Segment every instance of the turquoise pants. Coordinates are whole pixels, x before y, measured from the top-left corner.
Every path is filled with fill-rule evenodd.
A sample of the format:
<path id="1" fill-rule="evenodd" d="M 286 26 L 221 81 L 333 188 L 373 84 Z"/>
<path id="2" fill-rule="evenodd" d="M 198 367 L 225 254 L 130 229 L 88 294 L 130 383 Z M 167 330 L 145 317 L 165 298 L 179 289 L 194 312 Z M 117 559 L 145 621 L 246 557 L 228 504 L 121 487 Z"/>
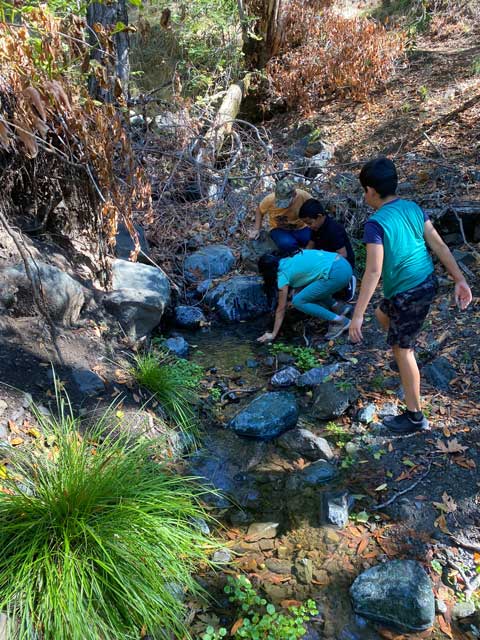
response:
<path id="1" fill-rule="evenodd" d="M 306 314 L 328 321 L 335 320 L 336 314 L 329 310 L 335 302 L 333 295 L 337 292 L 345 288 L 349 282 L 352 275 L 352 269 L 348 261 L 340 255 L 333 263 L 329 274 L 328 279 L 318 279 L 306 286 L 298 293 L 293 298 L 292 303 L 295 308 Z"/>

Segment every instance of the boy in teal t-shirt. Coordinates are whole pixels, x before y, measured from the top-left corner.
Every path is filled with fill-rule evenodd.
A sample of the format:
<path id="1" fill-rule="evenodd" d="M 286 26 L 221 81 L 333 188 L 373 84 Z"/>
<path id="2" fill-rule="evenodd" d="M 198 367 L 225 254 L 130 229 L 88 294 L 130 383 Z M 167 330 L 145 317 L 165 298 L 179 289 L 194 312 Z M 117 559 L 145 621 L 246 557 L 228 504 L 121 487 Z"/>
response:
<path id="1" fill-rule="evenodd" d="M 420 207 L 413 202 L 400 199 L 395 195 L 398 181 L 395 164 L 387 158 L 378 158 L 367 163 L 361 170 L 360 181 L 365 191 L 365 202 L 377 212 L 366 222 L 364 237 L 367 249 L 367 262 L 359 296 L 349 331 L 351 342 L 360 342 L 363 337 L 361 331 L 364 313 L 382 275 L 384 298 L 375 312 L 377 319 L 384 330 L 388 332 L 387 342 L 392 348 L 399 369 L 407 410 L 404 414 L 384 419 L 384 424 L 395 433 L 405 434 L 428 428 L 428 422 L 421 411 L 420 392 L 420 375 L 414 352 L 415 340 L 422 326 L 437 291 L 437 283 L 431 258 L 427 246 L 434 252 L 455 281 L 455 299 L 460 309 L 465 310 L 472 300 L 471 291 L 450 251 Z"/>

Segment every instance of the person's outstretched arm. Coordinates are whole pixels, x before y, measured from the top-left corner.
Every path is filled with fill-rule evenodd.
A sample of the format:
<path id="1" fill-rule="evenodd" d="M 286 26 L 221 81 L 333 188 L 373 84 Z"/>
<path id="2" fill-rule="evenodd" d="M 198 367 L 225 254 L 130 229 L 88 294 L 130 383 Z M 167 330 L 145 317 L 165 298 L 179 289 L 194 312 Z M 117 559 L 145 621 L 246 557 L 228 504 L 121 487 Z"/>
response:
<path id="1" fill-rule="evenodd" d="M 382 244 L 369 244 L 366 245 L 367 255 L 365 272 L 363 276 L 359 296 L 350 325 L 349 332 L 350 340 L 355 343 L 361 341 L 363 337 L 361 330 L 365 312 L 381 277 L 384 255 L 384 248 Z"/>
<path id="2" fill-rule="evenodd" d="M 262 214 L 259 206 L 257 206 L 255 213 L 255 224 L 254 229 L 252 229 L 249 233 L 250 240 L 251 239 L 256 239 L 259 237 L 262 226 L 263 216 Z"/>
<path id="3" fill-rule="evenodd" d="M 455 300 L 458 306 L 461 310 L 465 310 L 472 300 L 472 294 L 464 276 L 451 252 L 434 227 L 431 221 L 427 220 L 424 226 L 424 238 L 431 250 L 432 250 L 455 281 Z"/>
<path id="4" fill-rule="evenodd" d="M 269 342 L 274 340 L 278 334 L 282 325 L 284 319 L 287 306 L 289 287 L 286 285 L 280 289 L 278 293 L 278 301 L 276 310 L 275 314 L 275 318 L 274 327 L 272 332 L 267 332 L 261 336 L 258 340 L 260 342 Z"/>

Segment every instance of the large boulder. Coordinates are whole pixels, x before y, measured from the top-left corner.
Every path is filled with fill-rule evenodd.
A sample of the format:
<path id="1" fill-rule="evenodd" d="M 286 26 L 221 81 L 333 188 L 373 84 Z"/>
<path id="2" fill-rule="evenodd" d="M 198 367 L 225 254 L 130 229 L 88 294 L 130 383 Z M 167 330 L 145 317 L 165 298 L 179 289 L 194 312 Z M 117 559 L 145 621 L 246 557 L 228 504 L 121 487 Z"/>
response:
<path id="1" fill-rule="evenodd" d="M 325 382 L 315 387 L 314 396 L 314 400 L 312 408 L 312 414 L 317 418 L 323 420 L 327 420 L 338 417 L 344 414 L 348 408 L 358 397 L 358 392 L 352 387 L 345 389 L 340 385 L 333 382 Z"/>
<path id="2" fill-rule="evenodd" d="M 153 329 L 159 325 L 165 308 L 165 301 L 162 296 L 152 291 L 146 290 L 138 290 L 129 288 L 111 292 L 106 294 L 103 301 L 106 309 L 117 318 L 123 328 L 130 337 L 135 340 L 140 338 L 150 333 Z"/>
<path id="3" fill-rule="evenodd" d="M 256 398 L 246 407 L 234 416 L 229 425 L 237 435 L 268 440 L 276 437 L 288 429 L 295 427 L 299 416 L 299 412 L 295 396 L 287 392 L 269 392 L 261 395 Z"/>
<path id="4" fill-rule="evenodd" d="M 113 262 L 113 291 L 104 295 L 104 304 L 108 311 L 116 316 L 122 326 L 131 338 L 137 339 L 146 335 L 159 324 L 165 309 L 170 302 L 171 291 L 169 279 L 161 269 L 143 264 L 118 259 Z"/>
<path id="5" fill-rule="evenodd" d="M 263 230 L 258 239 L 247 241 L 241 251 L 241 258 L 244 268 L 253 271 L 258 271 L 258 260 L 264 255 L 278 250 L 277 246 L 272 239 L 269 233 Z"/>
<path id="6" fill-rule="evenodd" d="M 133 251 L 135 247 L 134 242 L 125 224 L 120 224 L 117 231 L 115 252 L 118 259 L 129 260 L 131 252 Z M 150 248 L 143 228 L 139 225 L 135 225 L 135 231 L 137 232 L 140 248 L 138 256 L 138 261 L 149 263 L 148 259 Z"/>
<path id="7" fill-rule="evenodd" d="M 229 273 L 232 269 L 235 263 L 235 258 L 230 248 L 224 245 L 209 245 L 188 256 L 185 260 L 184 265 L 184 272 L 186 279 L 192 282 L 197 282 L 217 278 Z"/>
<path id="8" fill-rule="evenodd" d="M 42 262 L 30 261 L 29 270 L 39 296 L 44 302 L 47 311 L 52 320 L 64 325 L 76 324 L 79 319 L 80 313 L 86 301 L 85 293 L 86 289 L 69 275 L 58 268 Z M 18 312 L 27 316 L 32 315 L 32 309 L 35 309 L 31 283 L 23 263 L 0 270 L 0 300 L 5 306 L 18 307 Z"/>
<path id="9" fill-rule="evenodd" d="M 350 590 L 354 611 L 358 614 L 368 619 L 385 624 L 392 625 L 403 631 L 422 631 L 433 625 L 435 616 L 435 601 L 431 581 L 420 564 L 412 560 L 394 560 L 370 568 L 357 577 Z"/>
<path id="10" fill-rule="evenodd" d="M 263 287 L 263 282 L 261 278 L 256 276 L 235 276 L 230 279 L 218 285 L 206 295 L 205 302 L 212 309 L 217 311 L 221 319 L 226 322 L 236 322 L 255 318 L 271 311 L 273 306 L 268 300 Z"/>

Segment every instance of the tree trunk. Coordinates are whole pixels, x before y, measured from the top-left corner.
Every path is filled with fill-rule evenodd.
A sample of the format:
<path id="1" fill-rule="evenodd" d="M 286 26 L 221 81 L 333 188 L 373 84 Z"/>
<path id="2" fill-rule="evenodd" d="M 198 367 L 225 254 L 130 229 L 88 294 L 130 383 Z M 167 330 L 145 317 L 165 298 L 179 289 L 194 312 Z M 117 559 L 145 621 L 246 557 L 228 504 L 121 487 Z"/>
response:
<path id="1" fill-rule="evenodd" d="M 97 22 L 109 32 L 119 23 L 123 23 L 126 27 L 128 23 L 128 15 L 126 0 L 118 0 L 110 3 L 104 2 L 100 3 L 94 2 L 87 7 L 87 20 L 90 30 L 90 41 L 93 46 L 91 58 L 98 61 L 105 67 L 107 75 L 107 86 L 103 86 L 94 75 L 90 76 L 89 83 L 90 94 L 97 99 L 106 102 L 113 102 L 117 92 L 115 85 L 119 82 L 125 96 L 128 96 L 128 86 L 130 69 L 129 58 L 129 31 L 125 29 L 120 31 L 113 36 L 113 53 L 108 52 L 107 46 L 103 46 L 102 38 L 95 34 L 94 26 Z"/>
<path id="2" fill-rule="evenodd" d="M 244 26 L 246 18 L 242 19 L 241 6 L 244 14 L 257 17 L 253 27 L 253 37 L 248 36 L 244 27 L 244 38 L 243 49 L 247 70 L 263 69 L 271 58 L 280 52 L 284 37 L 284 20 L 290 0 L 238 0 L 241 19 Z"/>

